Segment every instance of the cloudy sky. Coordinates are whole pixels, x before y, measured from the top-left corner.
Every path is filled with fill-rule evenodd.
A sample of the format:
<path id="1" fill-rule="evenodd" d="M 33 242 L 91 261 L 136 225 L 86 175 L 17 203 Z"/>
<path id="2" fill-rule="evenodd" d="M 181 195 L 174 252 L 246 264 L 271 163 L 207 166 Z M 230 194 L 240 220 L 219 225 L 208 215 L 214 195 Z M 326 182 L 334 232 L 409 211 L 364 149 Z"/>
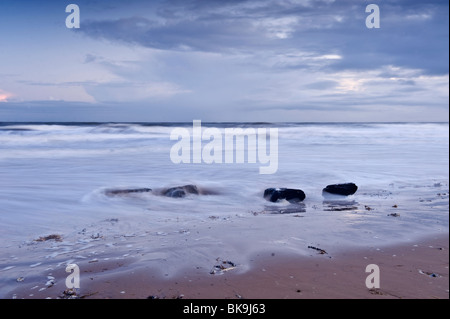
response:
<path id="1" fill-rule="evenodd" d="M 51 1 L 29 0 L 0 0 L 0 121 L 165 121 L 188 122 L 197 119 L 204 121 L 287 121 L 291 122 L 352 121 L 447 121 L 449 114 L 449 4 L 447 0 L 414 1 L 410 0 L 164 0 L 157 1 L 141 0 L 59 0 Z M 67 29 L 65 7 L 71 3 L 79 5 L 81 17 L 79 29 Z M 366 5 L 377 4 L 380 10 L 380 29 L 366 28 Z"/>

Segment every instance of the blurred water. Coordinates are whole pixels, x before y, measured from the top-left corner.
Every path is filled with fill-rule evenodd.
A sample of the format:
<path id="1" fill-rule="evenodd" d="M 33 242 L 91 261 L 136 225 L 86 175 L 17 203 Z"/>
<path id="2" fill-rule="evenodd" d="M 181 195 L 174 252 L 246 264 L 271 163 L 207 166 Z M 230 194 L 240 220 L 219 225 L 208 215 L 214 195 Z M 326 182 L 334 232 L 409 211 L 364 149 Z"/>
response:
<path id="1" fill-rule="evenodd" d="M 278 128 L 279 136 L 278 172 L 272 175 L 259 175 L 260 163 L 226 164 L 174 164 L 170 158 L 170 150 L 176 141 L 170 141 L 170 132 L 178 126 L 192 130 L 192 123 L 151 124 L 3 123 L 0 127 L 0 279 L 0 295 L 13 285 L 11 279 L 63 265 L 69 262 L 80 262 L 94 258 L 137 258 L 171 274 L 181 267 L 208 267 L 219 257 L 232 259 L 244 268 L 250 255 L 261 250 L 286 250 L 301 254 L 311 253 L 307 245 L 320 246 L 330 251 L 359 246 L 374 246 L 414 240 L 423 236 L 448 232 L 449 124 L 426 123 L 384 124 L 357 123 L 337 124 L 276 124 L 202 123 L 203 127 L 216 127 L 223 131 L 227 127 Z M 214 195 L 191 195 L 184 198 L 169 198 L 148 193 L 140 193 L 111 197 L 105 195 L 106 189 L 171 187 L 192 184 L 218 193 Z M 262 198 L 263 190 L 270 187 L 301 188 L 306 194 L 303 209 L 293 214 L 271 214 L 289 207 L 287 202 L 272 204 Z M 327 184 L 353 182 L 359 186 L 358 192 L 349 198 L 328 200 L 322 196 L 322 190 Z M 51 234 L 61 234 L 63 241 L 35 242 L 36 238 Z"/>

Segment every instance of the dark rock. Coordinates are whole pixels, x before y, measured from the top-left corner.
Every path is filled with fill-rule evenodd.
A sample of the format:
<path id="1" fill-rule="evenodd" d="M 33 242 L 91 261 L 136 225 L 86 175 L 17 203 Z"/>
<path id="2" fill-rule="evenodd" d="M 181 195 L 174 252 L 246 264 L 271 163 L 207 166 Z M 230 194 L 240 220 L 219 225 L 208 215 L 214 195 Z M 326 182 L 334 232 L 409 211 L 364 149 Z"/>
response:
<path id="1" fill-rule="evenodd" d="M 186 185 L 184 186 L 175 187 L 167 189 L 166 189 L 161 192 L 161 194 L 168 197 L 179 198 L 185 197 L 188 194 L 193 194 L 198 195 L 199 193 L 197 186 L 193 185 Z"/>
<path id="2" fill-rule="evenodd" d="M 358 187 L 353 183 L 347 183 L 343 184 L 335 184 L 326 186 L 323 190 L 323 192 L 331 194 L 343 195 L 346 196 L 352 195 L 357 191 Z"/>
<path id="3" fill-rule="evenodd" d="M 286 199 L 288 201 L 292 203 L 295 203 L 303 201 L 306 197 L 305 193 L 301 190 L 297 189 L 277 188 L 270 188 L 265 190 L 264 194 L 264 198 L 272 202 L 276 202 L 280 200 Z"/>

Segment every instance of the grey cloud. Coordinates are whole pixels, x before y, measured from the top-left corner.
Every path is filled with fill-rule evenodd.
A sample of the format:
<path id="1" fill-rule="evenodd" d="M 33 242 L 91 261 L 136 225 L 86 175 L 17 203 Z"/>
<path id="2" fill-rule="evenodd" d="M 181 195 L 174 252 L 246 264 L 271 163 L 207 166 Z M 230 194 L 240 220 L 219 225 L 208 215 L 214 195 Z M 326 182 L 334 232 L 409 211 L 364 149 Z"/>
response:
<path id="1" fill-rule="evenodd" d="M 416 84 L 417 83 L 413 80 L 405 80 L 402 79 L 398 80 L 398 83 L 402 85 L 411 86 L 415 86 Z"/>
<path id="2" fill-rule="evenodd" d="M 320 81 L 309 84 L 305 86 L 306 88 L 316 90 L 324 90 L 334 88 L 339 85 L 339 83 L 335 81 L 329 80 L 327 81 Z"/>
<path id="3" fill-rule="evenodd" d="M 94 62 L 99 58 L 96 56 L 91 54 L 87 54 L 85 57 L 84 63 L 87 64 L 93 62 Z"/>
<path id="4" fill-rule="evenodd" d="M 40 86 L 61 87 L 67 87 L 82 86 L 93 85 L 97 85 L 97 82 L 91 81 L 76 81 L 56 82 L 35 81 L 24 80 L 20 80 L 16 82 L 18 83 L 33 86 Z"/>

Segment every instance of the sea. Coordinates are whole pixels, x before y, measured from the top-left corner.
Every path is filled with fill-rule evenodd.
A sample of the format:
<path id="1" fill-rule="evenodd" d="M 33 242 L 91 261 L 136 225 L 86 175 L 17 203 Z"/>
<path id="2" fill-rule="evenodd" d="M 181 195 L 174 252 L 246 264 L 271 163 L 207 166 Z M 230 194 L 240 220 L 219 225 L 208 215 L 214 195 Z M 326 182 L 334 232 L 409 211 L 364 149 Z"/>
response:
<path id="1" fill-rule="evenodd" d="M 242 132 L 277 129 L 276 161 L 277 169 L 271 174 L 261 174 L 260 168 L 267 165 L 250 159 L 248 152 L 244 161 L 222 162 L 201 161 L 179 162 L 173 160 L 173 151 L 179 141 L 173 138 L 173 131 L 182 129 L 195 135 L 193 122 L 182 123 L 0 123 L 0 298 L 11 298 L 10 292 L 23 282 L 44 275 L 42 285 L 48 284 L 46 275 L 70 264 L 82 265 L 89 263 L 115 260 L 132 261 L 133 267 L 144 265 L 169 278 L 186 269 L 204 270 L 205 274 L 213 273 L 219 260 L 230 262 L 237 271 L 252 271 L 252 255 L 281 252 L 303 256 L 316 255 L 320 249 L 332 256 L 346 250 L 370 248 L 378 249 L 400 243 L 415 243 L 426 237 L 449 234 L 449 123 L 202 123 L 201 129 L 223 134 L 230 128 L 243 128 Z M 272 204 L 262 196 L 267 188 L 290 188 L 303 190 L 307 197 L 299 204 L 283 200 Z M 328 195 L 322 191 L 328 184 L 355 183 L 358 187 L 357 193 L 349 196 Z M 177 197 L 163 196 L 163 189 L 193 184 L 201 193 Z M 208 141 L 203 140 L 189 148 L 192 154 L 207 145 Z M 244 151 L 252 149 L 248 138 Z M 234 150 L 226 147 L 219 148 L 224 153 Z"/>

